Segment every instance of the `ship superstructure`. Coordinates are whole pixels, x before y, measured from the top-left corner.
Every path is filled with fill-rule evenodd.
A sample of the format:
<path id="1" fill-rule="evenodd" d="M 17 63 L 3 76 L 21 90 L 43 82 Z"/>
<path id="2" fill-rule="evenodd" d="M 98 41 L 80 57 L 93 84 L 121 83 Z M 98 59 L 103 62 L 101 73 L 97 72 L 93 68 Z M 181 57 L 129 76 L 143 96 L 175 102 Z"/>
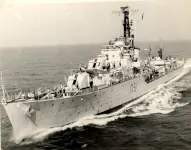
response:
<path id="1" fill-rule="evenodd" d="M 121 7 L 121 9 L 124 16 L 123 21 L 124 36 L 111 40 L 108 45 L 103 46 L 100 54 L 96 57 L 89 60 L 87 66 L 80 66 L 80 68 L 72 71 L 70 76 L 68 77 L 66 85 L 58 85 L 52 89 L 40 90 L 40 89 L 27 93 L 20 92 L 16 97 L 12 99 L 8 96 L 6 96 L 5 88 L 3 86 L 3 104 L 16 134 L 32 131 L 41 128 L 46 128 L 65 125 L 76 121 L 80 118 L 105 112 L 106 111 L 131 102 L 137 98 L 156 88 L 158 84 L 162 84 L 174 78 L 181 72 L 184 62 L 172 57 L 170 57 L 163 59 L 162 49 L 159 50 L 159 57 L 150 57 L 146 60 L 141 60 L 139 55 L 140 53 L 140 49 L 135 47 L 134 36 L 131 32 L 131 28 L 132 24 L 129 18 L 129 6 Z"/>

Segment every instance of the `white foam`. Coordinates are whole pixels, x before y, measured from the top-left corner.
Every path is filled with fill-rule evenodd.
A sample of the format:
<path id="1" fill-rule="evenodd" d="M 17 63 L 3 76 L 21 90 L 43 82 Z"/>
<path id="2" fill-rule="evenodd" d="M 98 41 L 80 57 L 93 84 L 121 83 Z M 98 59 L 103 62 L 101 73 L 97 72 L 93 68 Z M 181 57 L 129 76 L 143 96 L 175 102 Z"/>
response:
<path id="1" fill-rule="evenodd" d="M 166 88 L 165 87 L 160 90 L 161 91 L 156 92 L 152 95 L 146 98 L 144 102 L 141 104 L 136 106 L 132 109 L 134 113 L 129 116 L 140 116 L 153 114 L 158 113 L 163 114 L 167 114 L 173 111 L 177 107 L 181 107 L 186 105 L 189 103 L 180 103 L 176 100 L 181 99 L 181 94 L 176 91 L 175 88 L 170 87 Z"/>

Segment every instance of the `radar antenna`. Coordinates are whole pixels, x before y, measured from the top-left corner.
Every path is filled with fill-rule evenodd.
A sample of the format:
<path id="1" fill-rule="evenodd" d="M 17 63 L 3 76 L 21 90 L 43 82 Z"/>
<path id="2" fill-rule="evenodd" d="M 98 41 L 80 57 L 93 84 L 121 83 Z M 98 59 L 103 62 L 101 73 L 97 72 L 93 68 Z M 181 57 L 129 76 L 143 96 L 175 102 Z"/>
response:
<path id="1" fill-rule="evenodd" d="M 139 11 L 138 9 L 130 9 L 130 7 L 128 6 L 123 6 L 125 7 L 120 7 L 121 11 L 122 12 L 118 11 L 114 11 L 111 13 L 118 15 L 118 16 L 123 15 L 123 23 L 122 21 L 123 27 L 123 36 L 124 42 L 127 46 L 128 45 L 130 44 L 131 48 L 134 48 L 134 34 L 132 34 L 133 28 L 132 30 L 133 22 L 134 21 L 130 20 L 130 12 L 132 15 Z M 143 16 L 142 17 L 143 19 Z"/>
<path id="2" fill-rule="evenodd" d="M 124 31 L 124 36 L 126 42 L 128 36 L 129 38 L 130 36 L 130 30 L 131 30 L 129 18 L 129 7 L 127 6 L 123 7 L 121 7 L 121 10 L 124 15 L 123 25 L 124 29 L 123 27 Z"/>

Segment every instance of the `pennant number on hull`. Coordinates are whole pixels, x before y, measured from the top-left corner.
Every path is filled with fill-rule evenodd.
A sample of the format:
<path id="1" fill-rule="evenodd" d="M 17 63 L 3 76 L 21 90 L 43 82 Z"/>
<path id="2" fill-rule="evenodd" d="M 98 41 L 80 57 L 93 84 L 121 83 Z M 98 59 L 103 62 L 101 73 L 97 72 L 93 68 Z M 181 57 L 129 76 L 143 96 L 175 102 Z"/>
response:
<path id="1" fill-rule="evenodd" d="M 130 83 L 130 93 L 136 92 L 137 88 L 137 84 L 135 83 Z"/>

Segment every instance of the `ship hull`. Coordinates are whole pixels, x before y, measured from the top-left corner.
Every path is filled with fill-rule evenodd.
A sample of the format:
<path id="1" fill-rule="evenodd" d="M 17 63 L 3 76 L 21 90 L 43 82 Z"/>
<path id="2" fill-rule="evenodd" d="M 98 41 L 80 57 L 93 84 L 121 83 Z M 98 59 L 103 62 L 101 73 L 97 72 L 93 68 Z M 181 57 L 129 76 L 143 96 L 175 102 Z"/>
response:
<path id="1" fill-rule="evenodd" d="M 154 89 L 159 85 L 163 84 L 174 78 L 181 73 L 183 67 L 179 67 L 179 68 L 149 83 L 145 82 L 144 77 L 138 77 L 115 85 L 82 95 L 74 97 L 56 99 L 54 100 L 42 100 L 19 102 L 15 102 L 3 104 L 14 130 L 14 134 L 18 135 L 19 134 L 23 134 L 30 133 L 40 128 L 48 128 L 52 127 L 61 126 L 74 122 L 84 117 L 102 113 L 109 110 L 125 104 L 125 103 L 129 103 L 133 102 L 136 98 L 140 97 L 145 94 Z M 30 107 L 31 114 L 29 115 L 26 114 L 26 110 Z"/>

